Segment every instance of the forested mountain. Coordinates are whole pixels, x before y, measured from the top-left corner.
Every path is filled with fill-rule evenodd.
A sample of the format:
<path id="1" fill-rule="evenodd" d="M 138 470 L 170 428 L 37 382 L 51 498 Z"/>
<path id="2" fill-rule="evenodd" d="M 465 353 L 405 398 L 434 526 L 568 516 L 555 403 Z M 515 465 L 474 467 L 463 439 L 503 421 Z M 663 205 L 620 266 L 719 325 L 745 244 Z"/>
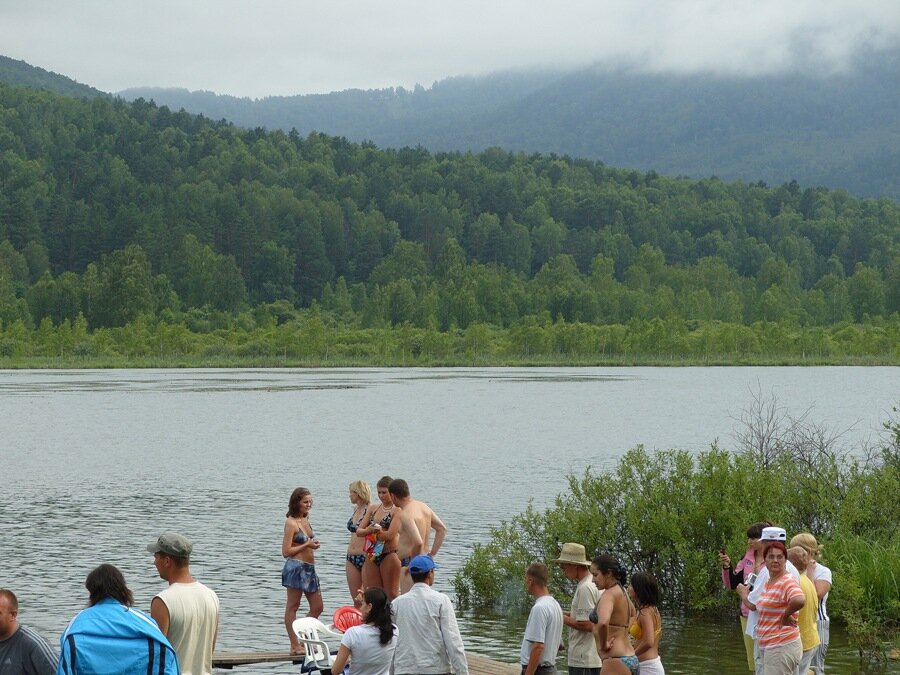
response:
<path id="1" fill-rule="evenodd" d="M 100 95 L 107 96 L 109 95 L 87 85 L 78 83 L 70 78 L 29 64 L 24 61 L 16 60 L 0 55 L 0 82 L 18 86 L 26 86 L 36 89 L 44 90 L 77 97 L 92 97 Z"/>
<path id="2" fill-rule="evenodd" d="M 84 100 L 0 84 L 0 323 L 5 331 L 84 322 L 91 329 L 126 325 L 145 317 L 212 331 L 226 314 L 248 324 L 311 302 L 338 323 L 362 327 L 410 326 L 443 332 L 483 325 L 509 329 L 548 322 L 621 327 L 620 339 L 639 332 L 632 322 L 675 321 L 669 328 L 645 326 L 657 338 L 686 332 L 697 322 L 723 322 L 731 327 L 771 325 L 846 327 L 847 322 L 893 322 L 893 333 L 881 334 L 891 352 L 900 309 L 900 205 L 891 200 L 856 199 L 847 193 L 786 183 L 780 187 L 665 177 L 563 156 L 515 154 L 496 148 L 479 153 L 431 153 L 423 148 L 387 150 L 322 135 L 248 130 L 150 104 L 98 97 Z"/>
<path id="3" fill-rule="evenodd" d="M 574 72 L 503 73 L 484 77 L 458 77 L 438 82 L 428 89 L 350 90 L 331 94 L 250 99 L 171 89 L 133 89 L 119 93 L 127 99 L 139 97 L 251 128 L 296 129 L 304 135 L 314 130 L 388 147 L 423 146 L 432 151 L 479 151 L 495 145 L 513 151 L 557 153 L 601 161 L 605 164 L 667 174 L 780 183 L 796 179 L 801 185 L 841 187 L 861 196 L 900 196 L 900 51 L 867 54 L 848 72 L 825 75 L 792 74 L 760 77 L 728 77 L 709 75 L 651 75 L 593 67 Z"/>

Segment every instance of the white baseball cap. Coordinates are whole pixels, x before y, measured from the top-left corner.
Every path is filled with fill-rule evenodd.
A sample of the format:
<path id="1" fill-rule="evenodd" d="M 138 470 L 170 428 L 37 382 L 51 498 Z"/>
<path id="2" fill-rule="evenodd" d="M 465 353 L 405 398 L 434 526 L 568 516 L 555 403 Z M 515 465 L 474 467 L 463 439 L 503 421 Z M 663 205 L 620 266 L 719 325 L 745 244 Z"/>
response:
<path id="1" fill-rule="evenodd" d="M 767 527 L 762 530 L 760 539 L 763 541 L 777 541 L 786 542 L 786 533 L 785 529 L 778 527 Z"/>

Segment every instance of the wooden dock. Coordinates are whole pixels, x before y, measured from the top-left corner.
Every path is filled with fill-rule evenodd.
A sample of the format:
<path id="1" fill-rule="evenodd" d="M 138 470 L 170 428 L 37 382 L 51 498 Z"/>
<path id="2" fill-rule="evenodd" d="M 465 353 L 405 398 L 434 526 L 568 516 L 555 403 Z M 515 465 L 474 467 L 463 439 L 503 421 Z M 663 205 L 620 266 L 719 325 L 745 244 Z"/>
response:
<path id="1" fill-rule="evenodd" d="M 302 658 L 285 651 L 279 652 L 214 652 L 213 657 L 213 668 L 231 669 L 238 666 L 266 663 L 302 663 Z M 483 656 L 472 654 L 467 654 L 470 675 L 519 675 L 521 667 L 515 664 L 496 661 Z"/>

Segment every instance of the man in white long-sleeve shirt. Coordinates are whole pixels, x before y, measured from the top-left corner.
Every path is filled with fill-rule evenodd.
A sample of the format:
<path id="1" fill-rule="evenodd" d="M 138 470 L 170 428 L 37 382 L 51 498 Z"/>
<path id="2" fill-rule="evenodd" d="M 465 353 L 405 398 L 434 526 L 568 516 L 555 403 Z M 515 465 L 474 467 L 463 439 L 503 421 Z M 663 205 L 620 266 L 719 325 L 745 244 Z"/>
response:
<path id="1" fill-rule="evenodd" d="M 414 584 L 409 591 L 393 600 L 391 606 L 398 634 L 393 671 L 396 675 L 445 675 L 451 673 L 458 675 L 468 675 L 468 668 L 463 644 L 452 603 L 448 596 L 433 589 L 436 565 L 429 555 L 419 555 L 410 560 L 409 569 Z"/>

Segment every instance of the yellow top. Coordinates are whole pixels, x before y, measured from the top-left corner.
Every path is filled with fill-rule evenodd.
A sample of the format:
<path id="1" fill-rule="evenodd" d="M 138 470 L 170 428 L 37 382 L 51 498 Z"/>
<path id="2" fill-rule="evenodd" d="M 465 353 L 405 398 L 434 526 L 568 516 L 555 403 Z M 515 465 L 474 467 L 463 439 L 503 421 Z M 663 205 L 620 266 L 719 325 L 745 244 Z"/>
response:
<path id="1" fill-rule="evenodd" d="M 820 645 L 820 639 L 817 628 L 816 621 L 818 609 L 818 599 L 814 583 L 804 574 L 800 574 L 800 587 L 804 594 L 806 599 L 804 607 L 799 611 L 798 624 L 800 631 L 802 650 L 807 651 Z"/>
<path id="2" fill-rule="evenodd" d="M 637 618 L 630 624 L 629 631 L 630 635 L 636 640 L 641 640 L 643 635 L 642 629 L 638 618 L 640 613 L 639 610 Z M 654 607 L 651 617 L 653 622 L 655 638 L 655 642 L 658 642 L 661 634 L 661 622 L 658 610 Z M 815 617 L 813 623 L 815 628 Z"/>

